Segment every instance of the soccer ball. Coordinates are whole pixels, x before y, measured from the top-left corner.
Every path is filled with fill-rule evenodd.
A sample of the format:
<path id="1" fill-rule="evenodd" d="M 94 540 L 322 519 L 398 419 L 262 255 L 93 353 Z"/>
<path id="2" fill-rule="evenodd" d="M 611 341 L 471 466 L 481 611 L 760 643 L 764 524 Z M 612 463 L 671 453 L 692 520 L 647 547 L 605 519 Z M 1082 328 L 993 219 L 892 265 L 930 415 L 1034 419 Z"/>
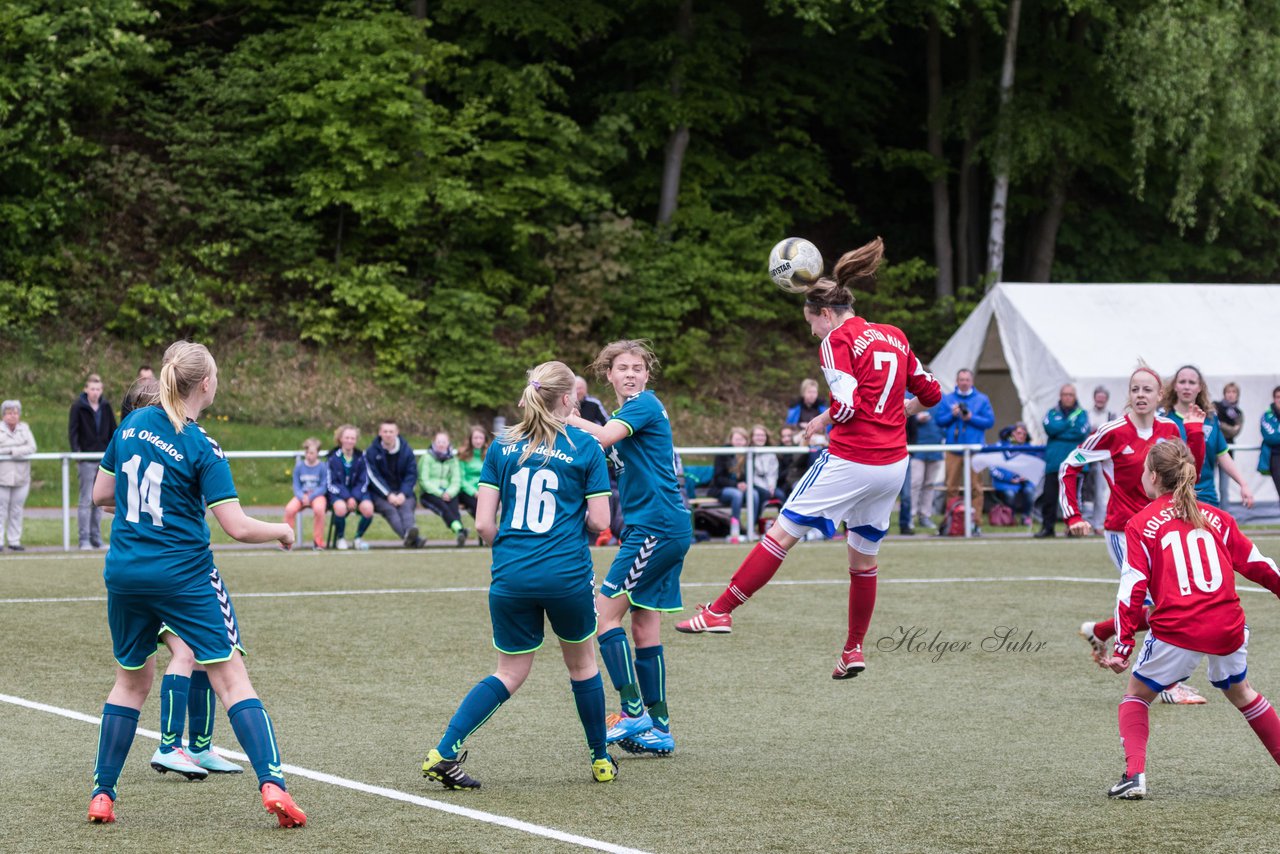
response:
<path id="1" fill-rule="evenodd" d="M 821 254 L 814 244 L 803 238 L 789 237 L 776 244 L 770 252 L 768 267 L 770 277 L 777 285 L 785 290 L 796 292 L 802 291 L 823 275 L 824 263 Z"/>

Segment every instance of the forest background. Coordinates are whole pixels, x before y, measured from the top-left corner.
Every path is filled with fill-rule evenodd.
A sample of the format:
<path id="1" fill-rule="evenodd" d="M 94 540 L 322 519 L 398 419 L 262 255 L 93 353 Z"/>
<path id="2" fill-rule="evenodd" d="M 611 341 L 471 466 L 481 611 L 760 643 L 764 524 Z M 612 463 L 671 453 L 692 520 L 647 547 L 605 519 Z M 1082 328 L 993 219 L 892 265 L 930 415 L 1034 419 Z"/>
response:
<path id="1" fill-rule="evenodd" d="M 858 313 L 903 327 L 923 358 L 932 356 L 994 280 L 1277 282 L 1280 262 L 1280 5 L 1229 0 L 636 0 L 7 0 L 0 20 L 0 392 L 64 412 L 91 369 L 103 373 L 116 403 L 138 361 L 157 362 L 164 344 L 184 335 L 210 342 L 225 367 L 217 418 L 316 432 L 350 419 L 366 428 L 389 411 L 417 432 L 508 413 L 529 365 L 559 357 L 581 372 L 602 343 L 620 337 L 650 337 L 664 364 L 657 386 L 688 442 L 722 442 L 727 418 L 777 421 L 816 361 L 798 299 L 774 289 L 764 271 L 768 247 L 787 234 L 810 237 L 828 260 L 881 234 L 890 258 L 875 292 L 858 294 Z"/>

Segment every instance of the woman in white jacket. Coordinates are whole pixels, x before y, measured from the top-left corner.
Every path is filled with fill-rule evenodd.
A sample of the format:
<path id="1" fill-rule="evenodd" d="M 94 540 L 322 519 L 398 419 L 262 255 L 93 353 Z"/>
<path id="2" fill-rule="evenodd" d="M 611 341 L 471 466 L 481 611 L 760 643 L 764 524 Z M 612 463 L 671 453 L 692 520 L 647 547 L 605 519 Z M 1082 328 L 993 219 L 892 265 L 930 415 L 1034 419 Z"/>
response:
<path id="1" fill-rule="evenodd" d="M 7 546 L 14 551 L 24 551 L 21 541 L 23 521 L 23 509 L 31 486 L 31 463 L 25 458 L 37 452 L 35 440 L 27 423 L 21 421 L 21 403 L 17 400 L 5 400 L 0 407 L 0 505 L 0 535 L 7 535 Z M 0 548 L 4 544 L 0 538 Z"/>

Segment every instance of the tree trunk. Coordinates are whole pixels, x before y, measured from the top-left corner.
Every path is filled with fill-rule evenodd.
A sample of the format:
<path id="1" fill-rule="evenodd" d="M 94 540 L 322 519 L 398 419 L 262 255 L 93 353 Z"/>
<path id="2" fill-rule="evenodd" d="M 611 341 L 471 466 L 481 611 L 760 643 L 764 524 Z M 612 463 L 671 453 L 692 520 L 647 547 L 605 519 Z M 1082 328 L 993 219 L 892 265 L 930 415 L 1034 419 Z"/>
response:
<path id="1" fill-rule="evenodd" d="M 427 0 L 413 0 L 412 5 L 414 18 L 420 20 L 425 20 L 427 16 Z"/>
<path id="2" fill-rule="evenodd" d="M 960 164 L 958 183 L 956 235 L 955 244 L 958 252 L 957 265 L 957 276 L 961 284 L 967 285 L 976 281 L 980 275 L 981 244 L 978 230 L 975 226 L 981 205 L 977 190 L 978 185 L 975 158 L 978 139 L 977 122 L 971 117 L 965 117 L 965 135 Z M 975 91 L 978 86 L 981 74 L 981 34 L 978 21 L 971 19 L 966 39 L 968 66 L 968 86 Z"/>
<path id="3" fill-rule="evenodd" d="M 657 224 L 662 227 L 669 223 L 677 210 L 683 159 L 688 146 L 690 135 L 688 125 L 681 120 L 672 131 L 668 139 L 665 150 L 657 219 Z M 692 0 L 681 0 L 677 15 L 676 32 L 683 49 L 673 60 L 669 88 L 678 101 L 682 89 L 684 72 L 685 56 L 692 40 L 693 22 Z"/>
<path id="4" fill-rule="evenodd" d="M 936 299 L 941 300 L 954 296 L 954 272 L 951 234 L 947 162 L 943 151 L 942 115 L 941 29 L 936 14 L 930 18 L 927 41 L 928 107 L 927 138 L 928 153 L 933 160 L 934 177 L 932 181 L 933 237 L 937 271 L 936 282 Z"/>
<path id="5" fill-rule="evenodd" d="M 1065 182 L 1067 177 L 1061 172 L 1057 172 L 1050 181 L 1048 204 L 1046 210 L 1038 217 L 1032 236 L 1029 254 L 1030 257 L 1026 281 L 1031 282 L 1047 282 L 1051 280 L 1052 267 L 1056 246 L 1056 238 L 1064 216 L 1066 196 Z"/>
<path id="6" fill-rule="evenodd" d="M 1006 214 L 1009 185 L 1009 163 L 1008 136 L 1005 124 L 1009 120 L 1004 109 L 1012 98 L 1018 29 L 1022 0 L 1010 0 L 1007 28 L 1000 83 L 999 98 L 1000 108 L 997 120 L 997 140 L 995 160 L 995 180 L 990 212 L 990 224 L 988 244 L 988 289 L 1001 281 L 1004 263 Z"/>

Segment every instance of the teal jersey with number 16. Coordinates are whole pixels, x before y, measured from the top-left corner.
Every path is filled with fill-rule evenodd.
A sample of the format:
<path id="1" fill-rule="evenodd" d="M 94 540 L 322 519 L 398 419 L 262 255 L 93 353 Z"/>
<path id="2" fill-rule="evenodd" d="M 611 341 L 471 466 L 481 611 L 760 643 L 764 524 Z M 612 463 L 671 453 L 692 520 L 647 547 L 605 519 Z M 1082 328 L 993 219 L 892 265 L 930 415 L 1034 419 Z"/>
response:
<path id="1" fill-rule="evenodd" d="M 221 447 L 193 420 L 178 434 L 161 407 L 144 407 L 129 414 L 114 434 L 100 464 L 100 470 L 115 477 L 115 511 L 104 572 L 107 589 L 114 592 L 173 592 L 193 586 L 207 585 L 213 566 L 205 508 L 238 499 L 228 463 Z"/>
<path id="2" fill-rule="evenodd" d="M 563 595 L 574 591 L 579 584 L 593 585 L 594 575 L 585 521 L 587 498 L 611 494 L 603 449 L 592 435 L 570 425 L 557 439 L 550 452 L 541 446 L 522 463 L 518 462 L 528 442 L 496 443 L 485 456 L 480 478 L 480 487 L 498 490 L 500 506 L 498 531 L 492 550 L 492 592 L 504 595 Z"/>

